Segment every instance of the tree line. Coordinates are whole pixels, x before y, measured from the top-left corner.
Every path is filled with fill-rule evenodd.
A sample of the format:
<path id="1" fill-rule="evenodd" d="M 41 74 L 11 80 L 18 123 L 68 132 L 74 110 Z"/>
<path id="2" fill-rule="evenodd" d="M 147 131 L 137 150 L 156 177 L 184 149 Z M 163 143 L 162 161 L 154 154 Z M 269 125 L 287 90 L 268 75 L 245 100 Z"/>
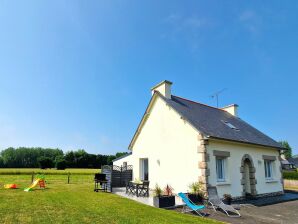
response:
<path id="1" fill-rule="evenodd" d="M 128 153 L 125 152 L 119 152 L 114 155 L 91 154 L 82 149 L 74 151 L 69 151 L 65 153 L 60 149 L 46 148 L 37 147 L 37 148 L 22 147 L 16 148 L 10 147 L 0 152 L 0 168 L 52 168 L 56 167 L 57 169 L 74 168 L 101 168 L 102 165 L 111 165 L 113 160 Z"/>

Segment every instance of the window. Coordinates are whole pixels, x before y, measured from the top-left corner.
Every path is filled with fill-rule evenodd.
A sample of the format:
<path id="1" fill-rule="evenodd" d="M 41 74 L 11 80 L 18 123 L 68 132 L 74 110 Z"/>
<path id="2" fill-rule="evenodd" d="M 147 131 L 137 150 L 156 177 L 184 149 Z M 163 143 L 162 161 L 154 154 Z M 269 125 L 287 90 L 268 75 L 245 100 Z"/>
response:
<path id="1" fill-rule="evenodd" d="M 216 160 L 216 167 L 217 181 L 222 182 L 226 181 L 225 180 L 225 158 L 223 158 L 217 157 Z"/>
<path id="2" fill-rule="evenodd" d="M 265 178 L 268 179 L 272 179 L 273 177 L 273 172 L 272 165 L 273 161 L 269 160 L 264 160 L 265 172 Z"/>
<path id="3" fill-rule="evenodd" d="M 234 130 L 240 131 L 239 130 L 239 129 L 234 126 L 234 125 L 227 121 L 221 121 L 230 128 Z"/>
<path id="4" fill-rule="evenodd" d="M 123 162 L 123 167 L 127 167 L 127 162 Z"/>
<path id="5" fill-rule="evenodd" d="M 149 180 L 149 171 L 148 162 L 148 158 L 144 158 L 146 159 L 140 159 L 140 179 L 143 180 Z"/>

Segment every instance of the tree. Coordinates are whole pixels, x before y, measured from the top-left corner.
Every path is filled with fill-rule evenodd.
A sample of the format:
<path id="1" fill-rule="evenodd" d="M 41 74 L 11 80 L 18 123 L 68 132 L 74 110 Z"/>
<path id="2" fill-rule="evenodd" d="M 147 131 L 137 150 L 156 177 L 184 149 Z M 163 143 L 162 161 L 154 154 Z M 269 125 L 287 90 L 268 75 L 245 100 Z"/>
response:
<path id="1" fill-rule="evenodd" d="M 112 165 L 113 164 L 113 160 L 116 159 L 116 156 L 112 155 L 109 155 L 107 159 L 107 164 L 105 165 Z"/>
<path id="2" fill-rule="evenodd" d="M 16 148 L 17 149 L 11 147 L 4 150 L 0 153 L 0 155 L 3 161 L 3 165 L 4 167 L 19 168 L 34 168 L 39 167 L 38 159 L 42 156 L 48 157 L 52 159 L 53 161 L 58 157 L 64 156 L 63 151 L 59 149 L 43 148 L 22 147 Z"/>
<path id="3" fill-rule="evenodd" d="M 38 158 L 39 167 L 42 169 L 51 168 L 53 168 L 53 160 L 49 157 L 42 156 Z"/>
<path id="4" fill-rule="evenodd" d="M 111 165 L 114 159 L 122 156 L 127 154 L 127 152 L 119 152 L 115 155 L 89 154 L 85 150 L 81 149 L 74 151 L 69 151 L 64 154 L 62 150 L 58 149 L 35 147 L 24 147 L 14 148 L 10 147 L 0 152 L 0 168 L 38 168 L 36 167 L 49 168 L 56 167 L 61 165 L 61 169 L 65 165 L 70 168 L 99 168 L 103 165 Z"/>
<path id="5" fill-rule="evenodd" d="M 282 150 L 282 152 L 280 153 L 284 154 L 286 159 L 291 158 L 292 156 L 292 149 L 288 142 L 286 141 L 279 141 L 279 142 L 283 147 L 287 149 L 288 150 Z"/>
<path id="6" fill-rule="evenodd" d="M 74 163 L 75 159 L 75 156 L 73 151 L 69 151 L 68 153 L 67 151 L 64 157 L 66 162 L 67 167 L 72 168 L 76 167 L 75 166 L 75 161 Z"/>
<path id="7" fill-rule="evenodd" d="M 66 161 L 63 159 L 59 160 L 57 160 L 55 166 L 57 170 L 65 170 L 66 166 Z"/>
<path id="8" fill-rule="evenodd" d="M 0 168 L 4 168 L 4 165 L 2 157 L 0 157 Z"/>
<path id="9" fill-rule="evenodd" d="M 117 152 L 115 156 L 117 157 L 115 158 L 118 158 L 128 154 L 128 152 Z"/>

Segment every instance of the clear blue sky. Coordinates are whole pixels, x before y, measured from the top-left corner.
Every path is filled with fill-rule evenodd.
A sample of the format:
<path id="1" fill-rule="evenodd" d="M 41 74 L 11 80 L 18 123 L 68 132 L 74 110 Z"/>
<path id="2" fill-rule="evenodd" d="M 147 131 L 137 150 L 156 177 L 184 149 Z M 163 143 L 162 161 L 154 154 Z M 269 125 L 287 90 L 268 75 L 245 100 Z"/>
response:
<path id="1" fill-rule="evenodd" d="M 220 107 L 234 102 L 238 104 L 240 117 L 275 139 L 287 139 L 298 154 L 297 128 L 298 124 L 298 71 L 298 1 L 153 1 L 17 1 L 9 1 L 1 0 L 0 5 L 0 148 L 26 146 L 58 147 L 65 150 L 82 148 L 91 153 L 104 153 L 108 154 L 126 150 L 129 143 L 151 97 L 150 88 L 162 80 L 167 79 L 173 82 L 173 94 L 212 105 L 216 102 L 208 96 L 214 92 L 223 88 L 228 88 L 220 95 Z"/>

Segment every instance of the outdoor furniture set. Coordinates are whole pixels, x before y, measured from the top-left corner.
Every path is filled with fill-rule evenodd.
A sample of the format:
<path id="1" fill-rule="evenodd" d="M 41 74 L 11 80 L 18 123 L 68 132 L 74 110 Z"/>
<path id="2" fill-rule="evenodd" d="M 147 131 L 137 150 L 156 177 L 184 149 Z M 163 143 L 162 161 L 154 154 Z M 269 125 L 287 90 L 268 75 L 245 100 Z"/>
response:
<path id="1" fill-rule="evenodd" d="M 126 193 L 129 194 L 136 195 L 138 197 L 142 196 L 143 197 L 149 197 L 149 181 L 135 182 L 137 181 L 131 181 L 126 184 Z"/>
<path id="2" fill-rule="evenodd" d="M 221 209 L 223 211 L 230 217 L 241 217 L 240 213 L 236 210 L 233 206 L 225 204 L 219 197 L 217 192 L 217 188 L 215 187 L 208 187 L 208 203 L 210 203 L 215 212 L 217 209 Z M 182 213 L 189 212 L 194 212 L 201 216 L 205 216 L 207 214 L 201 211 L 207 207 L 204 205 L 197 205 L 190 200 L 184 193 L 179 193 L 178 196 L 182 199 L 185 204 L 184 204 L 182 209 Z"/>

